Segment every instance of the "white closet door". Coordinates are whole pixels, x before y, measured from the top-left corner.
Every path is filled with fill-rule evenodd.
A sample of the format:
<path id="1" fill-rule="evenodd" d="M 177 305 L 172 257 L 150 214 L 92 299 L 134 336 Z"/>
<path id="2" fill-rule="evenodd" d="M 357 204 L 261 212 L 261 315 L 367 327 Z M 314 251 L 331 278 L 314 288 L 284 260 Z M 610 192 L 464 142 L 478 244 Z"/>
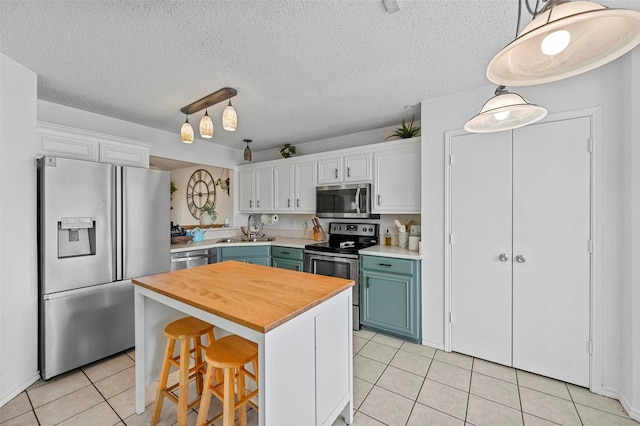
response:
<path id="1" fill-rule="evenodd" d="M 513 162 L 513 366 L 522 369 L 583 386 L 589 386 L 589 343 L 590 257 L 588 246 L 590 235 L 590 155 L 589 151 L 590 123 L 588 118 L 573 119 L 534 125 L 514 131 Z M 523 263 L 518 262 L 518 255 L 524 256 Z"/>
<path id="2" fill-rule="evenodd" d="M 451 171 L 451 223 L 453 238 L 451 249 L 451 299 L 452 303 L 451 330 L 451 350 L 511 366 L 512 299 L 511 280 L 512 267 L 511 258 L 512 205 L 511 132 L 489 134 L 472 134 L 457 136 L 452 139 L 451 150 L 453 157 Z M 507 261 L 500 261 L 500 253 L 509 257 Z"/>

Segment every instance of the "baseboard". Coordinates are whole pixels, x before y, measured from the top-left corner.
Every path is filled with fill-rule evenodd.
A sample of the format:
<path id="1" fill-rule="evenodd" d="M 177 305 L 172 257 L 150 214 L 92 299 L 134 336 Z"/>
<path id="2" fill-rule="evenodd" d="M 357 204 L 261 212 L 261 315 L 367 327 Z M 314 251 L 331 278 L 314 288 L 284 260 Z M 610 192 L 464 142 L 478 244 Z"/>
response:
<path id="1" fill-rule="evenodd" d="M 615 389 L 610 388 L 606 387 L 602 387 L 602 395 L 605 396 L 616 399 L 619 401 L 623 408 L 626 412 L 628 416 L 637 421 L 640 422 L 640 409 L 634 409 L 629 403 L 621 392 Z"/>
<path id="2" fill-rule="evenodd" d="M 7 403 L 17 396 L 31 385 L 40 379 L 39 372 L 36 372 L 29 376 L 10 390 L 4 390 L 0 396 L 0 407 L 4 406 Z"/>
<path id="3" fill-rule="evenodd" d="M 432 342 L 423 340 L 422 343 L 422 345 L 427 346 L 444 351 L 444 346 L 442 343 L 438 342 Z"/>

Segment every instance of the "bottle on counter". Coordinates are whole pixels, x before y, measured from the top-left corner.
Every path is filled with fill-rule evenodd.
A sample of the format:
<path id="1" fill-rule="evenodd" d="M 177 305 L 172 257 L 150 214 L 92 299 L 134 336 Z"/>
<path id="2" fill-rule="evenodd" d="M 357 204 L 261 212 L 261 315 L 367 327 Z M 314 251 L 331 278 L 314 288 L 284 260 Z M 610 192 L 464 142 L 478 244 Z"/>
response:
<path id="1" fill-rule="evenodd" d="M 391 246 L 391 235 L 388 227 L 387 227 L 385 235 L 385 245 Z"/>

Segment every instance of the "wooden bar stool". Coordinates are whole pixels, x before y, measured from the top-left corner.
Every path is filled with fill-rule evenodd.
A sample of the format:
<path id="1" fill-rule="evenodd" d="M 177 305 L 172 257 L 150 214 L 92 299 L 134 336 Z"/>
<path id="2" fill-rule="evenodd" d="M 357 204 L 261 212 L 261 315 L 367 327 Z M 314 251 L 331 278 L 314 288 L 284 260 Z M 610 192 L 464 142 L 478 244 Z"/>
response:
<path id="1" fill-rule="evenodd" d="M 178 424 L 182 426 L 187 424 L 188 411 L 199 404 L 203 386 L 203 376 L 206 372 L 202 355 L 206 348 L 202 342 L 202 336 L 206 335 L 210 347 L 215 341 L 212 325 L 193 317 L 186 317 L 172 322 L 165 327 L 164 332 L 167 338 L 167 343 L 160 375 L 156 400 L 151 425 L 155 425 L 159 420 L 165 396 L 178 405 Z M 188 382 L 195 376 L 198 398 L 192 402 L 188 403 Z M 179 368 L 179 382 L 167 388 L 168 377 L 172 366 Z M 180 344 L 180 354 L 174 358 L 173 354 L 177 340 Z M 190 354 L 194 354 L 194 366 L 190 368 Z M 178 387 L 178 398 L 170 393 Z M 191 344 L 193 340 L 193 349 Z"/>
<path id="2" fill-rule="evenodd" d="M 236 335 L 230 335 L 217 340 L 207 348 L 205 355 L 207 366 L 204 389 L 202 395 L 197 421 L 197 425 L 209 425 L 223 416 L 223 426 L 234 426 L 235 410 L 238 410 L 238 426 L 245 426 L 247 422 L 246 413 L 246 404 L 250 405 L 257 411 L 258 407 L 249 400 L 258 394 L 258 390 L 247 393 L 245 382 L 245 377 L 249 377 L 258 384 L 258 345 Z M 210 402 L 212 394 L 222 401 L 223 409 L 222 413 L 209 420 L 207 418 Z M 253 366 L 254 373 L 249 372 L 244 366 L 250 362 Z M 220 381 L 220 370 L 224 371 L 224 379 Z M 234 390 L 237 377 L 237 400 Z"/>

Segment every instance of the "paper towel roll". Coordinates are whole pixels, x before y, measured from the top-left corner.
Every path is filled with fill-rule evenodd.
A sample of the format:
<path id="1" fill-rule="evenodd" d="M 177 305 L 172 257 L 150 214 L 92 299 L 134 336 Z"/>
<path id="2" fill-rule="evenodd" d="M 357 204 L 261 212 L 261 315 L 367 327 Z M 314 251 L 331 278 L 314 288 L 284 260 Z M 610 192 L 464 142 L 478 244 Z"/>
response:
<path id="1" fill-rule="evenodd" d="M 278 221 L 278 215 L 276 214 L 270 215 L 266 214 L 262 214 L 261 217 L 261 221 L 263 224 L 272 225 L 276 224 Z"/>

